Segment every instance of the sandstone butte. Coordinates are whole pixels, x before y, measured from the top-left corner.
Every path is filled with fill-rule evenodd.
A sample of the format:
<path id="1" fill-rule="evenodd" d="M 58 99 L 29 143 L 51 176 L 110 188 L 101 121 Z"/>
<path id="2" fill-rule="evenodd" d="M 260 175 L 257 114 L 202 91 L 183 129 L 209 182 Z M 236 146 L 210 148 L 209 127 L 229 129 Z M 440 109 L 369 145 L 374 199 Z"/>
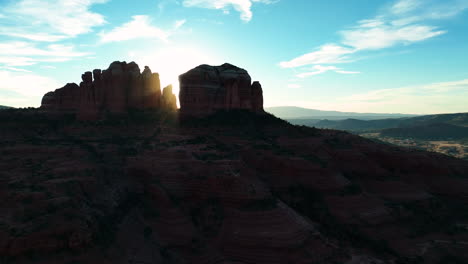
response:
<path id="1" fill-rule="evenodd" d="M 95 120 L 100 118 L 106 113 L 116 114 L 120 113 L 124 113 L 130 109 L 161 109 L 173 111 L 177 109 L 176 98 L 172 91 L 172 86 L 170 85 L 164 88 L 162 94 L 160 81 L 158 73 L 153 73 L 147 65 L 140 74 L 140 68 L 136 63 L 132 62 L 129 63 L 116 61 L 110 64 L 109 68 L 105 70 L 96 69 L 91 72 L 86 72 L 81 76 L 82 80 L 79 86 L 74 83 L 68 83 L 63 87 L 52 92 L 45 94 L 41 103 L 41 109 L 54 113 L 72 113 L 77 114 L 78 119 L 85 120 Z"/>
<path id="2" fill-rule="evenodd" d="M 60 113 L 76 113 L 79 120 L 95 120 L 103 117 L 105 113 L 124 113 L 130 109 L 160 109 L 173 111 L 177 109 L 176 98 L 172 91 L 171 85 L 164 88 L 162 92 L 158 73 L 152 73 L 147 65 L 141 74 L 137 63 L 113 62 L 108 69 L 102 71 L 97 69 L 92 72 L 85 72 L 82 76 L 82 81 L 79 86 L 74 83 L 68 83 L 63 87 L 52 92 L 45 94 L 42 100 L 41 109 L 51 112 Z M 252 82 L 251 78 L 247 71 L 230 64 L 226 63 L 220 66 L 201 65 L 179 76 L 180 84 L 180 114 L 186 116 L 205 116 L 221 110 L 243 109 L 258 113 L 263 112 L 263 94 L 260 82 Z"/>
<path id="3" fill-rule="evenodd" d="M 247 71 L 230 64 L 226 63 L 220 66 L 201 65 L 179 76 L 180 88 L 179 97 L 182 115 L 193 115 L 197 116 L 210 114 L 220 110 L 241 109 L 250 110 L 254 112 L 263 112 L 263 95 L 262 88 L 259 82 L 251 83 L 251 78 Z"/>

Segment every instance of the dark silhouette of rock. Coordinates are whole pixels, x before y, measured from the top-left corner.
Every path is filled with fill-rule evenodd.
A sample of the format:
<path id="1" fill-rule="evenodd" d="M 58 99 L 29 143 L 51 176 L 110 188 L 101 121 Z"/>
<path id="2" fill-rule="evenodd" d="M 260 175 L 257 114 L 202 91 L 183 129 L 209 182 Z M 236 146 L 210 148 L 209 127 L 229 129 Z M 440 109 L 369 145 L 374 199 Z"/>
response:
<path id="1" fill-rule="evenodd" d="M 101 117 L 106 113 L 124 113 L 131 109 L 151 109 L 162 108 L 168 110 L 173 110 L 177 109 L 175 95 L 172 94 L 172 88 L 167 90 L 164 100 L 161 96 L 161 90 L 159 76 L 157 73 L 152 73 L 147 65 L 141 74 L 140 69 L 138 65 L 134 62 L 129 63 L 116 61 L 110 64 L 109 68 L 105 70 L 96 69 L 91 72 L 85 72 L 82 76 L 82 81 L 79 86 L 71 82 L 64 87 L 45 94 L 42 100 L 41 109 L 51 112 L 64 113 L 76 113 L 79 119 L 84 120 L 95 120 Z"/>
<path id="2" fill-rule="evenodd" d="M 177 105 L 176 98 L 172 91 L 172 85 L 167 85 L 163 90 L 162 96 L 161 99 L 161 107 L 165 109 L 171 110 L 175 110 L 177 109 Z"/>
<path id="3" fill-rule="evenodd" d="M 80 98 L 80 88 L 77 84 L 73 83 L 68 83 L 62 88 L 58 89 L 53 92 L 46 93 L 42 100 L 41 108 L 48 110 L 69 113 L 77 111 L 79 107 L 80 101 L 76 101 Z"/>
<path id="4" fill-rule="evenodd" d="M 141 94 L 142 102 L 138 108 L 158 108 L 160 105 L 161 95 L 161 91 L 159 75 L 158 73 L 152 73 L 149 67 L 145 65 L 145 68 L 142 74 L 143 89 Z"/>
<path id="5" fill-rule="evenodd" d="M 457 263 L 444 260 L 448 252 L 466 262 L 466 229 L 468 206 L 468 162 L 443 155 L 382 144 L 340 131 L 293 126 L 268 114 L 257 115 L 244 111 L 223 111 L 206 118 L 181 125 L 176 122 L 177 115 L 160 115 L 152 122 L 98 122 L 93 125 L 58 121 L 33 109 L 0 111 L 0 257 L 6 263 L 150 263 L 293 263 Z M 169 86 L 162 94 L 171 95 Z"/>
<path id="6" fill-rule="evenodd" d="M 256 112 L 263 112 L 263 101 L 262 88 L 259 82 L 251 83 L 251 78 L 247 71 L 230 64 L 226 63 L 220 66 L 201 65 L 179 76 L 180 87 L 179 98 L 180 102 L 181 114 L 199 116 L 208 115 L 218 110 L 244 109 Z"/>
<path id="7" fill-rule="evenodd" d="M 257 81 L 253 82 L 251 91 L 252 97 L 252 110 L 256 112 L 260 112 L 264 111 L 263 106 L 263 92 L 261 84 Z"/>

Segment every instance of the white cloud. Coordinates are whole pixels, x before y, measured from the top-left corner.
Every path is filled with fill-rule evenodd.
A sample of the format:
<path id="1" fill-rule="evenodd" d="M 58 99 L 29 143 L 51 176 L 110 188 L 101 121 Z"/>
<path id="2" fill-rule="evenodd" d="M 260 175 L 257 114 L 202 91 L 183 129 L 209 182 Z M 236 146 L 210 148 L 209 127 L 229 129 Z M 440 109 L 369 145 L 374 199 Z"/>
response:
<path id="1" fill-rule="evenodd" d="M 303 78 L 316 75 L 322 74 L 327 72 L 332 71 L 336 73 L 345 74 L 358 74 L 361 72 L 351 71 L 347 71 L 341 70 L 341 69 L 334 66 L 325 66 L 317 65 L 313 66 L 313 68 L 314 71 L 302 73 L 295 75 L 300 78 Z"/>
<path id="2" fill-rule="evenodd" d="M 27 66 L 35 64 L 37 62 L 33 59 L 28 57 L 24 57 L 18 56 L 19 57 L 11 56 L 1 56 L 0 54 L 0 64 L 2 64 L 10 66 Z"/>
<path id="3" fill-rule="evenodd" d="M 251 20 L 253 15 L 251 8 L 253 3 L 255 2 L 267 4 L 271 4 L 277 2 L 273 0 L 184 0 L 182 4 L 186 7 L 198 7 L 212 9 L 222 10 L 224 14 L 229 14 L 229 10 L 231 7 L 235 10 L 239 12 L 241 20 L 247 22 Z"/>
<path id="4" fill-rule="evenodd" d="M 41 33 L 20 33 L 9 31 L 12 29 L 0 29 L 0 35 L 10 36 L 11 37 L 22 38 L 34 41 L 51 42 L 56 42 L 67 38 L 67 36 L 63 35 L 56 35 Z"/>
<path id="5" fill-rule="evenodd" d="M 446 0 L 442 1 L 438 0 L 398 0 L 389 10 L 385 10 L 384 15 L 390 18 L 401 17 L 405 18 L 409 18 L 414 22 L 418 21 L 429 20 L 445 19 L 450 18 L 457 15 L 463 11 L 468 8 L 468 0 Z"/>
<path id="6" fill-rule="evenodd" d="M 12 67 L 4 66 L 0 66 L 0 69 L 11 70 L 9 71 L 24 72 L 31 72 L 31 71 L 24 69 Z"/>
<path id="7" fill-rule="evenodd" d="M 391 10 L 392 13 L 400 15 L 400 14 L 404 14 L 414 10 L 418 8 L 422 5 L 422 2 L 419 0 L 399 0 L 394 4 L 392 5 Z"/>
<path id="8" fill-rule="evenodd" d="M 159 39 L 163 41 L 168 41 L 169 36 L 173 34 L 177 30 L 183 26 L 186 22 L 186 20 L 179 20 L 175 21 L 173 29 L 164 30 L 155 26 L 151 25 L 151 18 L 146 15 L 137 15 L 133 16 L 131 21 L 113 29 L 109 32 L 102 32 L 99 34 L 102 42 L 113 42 L 124 41 L 134 39 Z"/>
<path id="9" fill-rule="evenodd" d="M 95 4 L 105 3 L 108 0 L 51 0 L 47 1 L 39 0 L 22 0 L 20 1 L 12 1 L 11 4 L 4 6 L 3 11 L 5 15 L 5 19 L 12 22 L 3 27 L 0 33 L 2 35 L 6 35 L 38 41 L 56 41 L 86 33 L 91 32 L 93 27 L 99 26 L 106 23 L 104 17 L 100 14 L 90 11 L 90 7 Z M 13 23 L 14 26 L 8 25 Z"/>
<path id="10" fill-rule="evenodd" d="M 178 29 L 183 26 L 186 22 L 186 20 L 184 19 L 182 20 L 177 20 L 175 23 L 174 28 L 177 29 Z"/>
<path id="11" fill-rule="evenodd" d="M 436 27 L 423 25 L 408 25 L 402 26 L 387 24 L 382 21 L 380 23 L 373 25 L 375 26 L 362 25 L 354 29 L 342 31 L 343 40 L 342 41 L 345 45 L 350 46 L 358 50 L 371 50 L 387 48 L 400 44 L 409 44 L 425 40 L 437 36 L 441 35 L 447 32 L 439 29 L 438 31 Z"/>
<path id="12" fill-rule="evenodd" d="M 346 55 L 356 52 L 352 49 L 348 48 L 334 44 L 326 44 L 321 47 L 317 50 L 313 52 L 306 54 L 286 62 L 281 62 L 280 66 L 284 68 L 294 68 L 314 64 L 330 64 L 341 63 L 345 62 L 349 59 Z"/>
<path id="13" fill-rule="evenodd" d="M 49 45 L 44 49 L 39 48 L 35 45 L 27 42 L 14 41 L 16 42 L 8 42 L 0 43 L 0 55 L 20 55 L 41 56 L 64 57 L 79 57 L 88 54 L 84 52 L 76 52 L 73 45 L 67 45 L 53 44 Z"/>
<path id="14" fill-rule="evenodd" d="M 284 68 L 295 68 L 307 65 L 326 64 L 332 64 L 356 61 L 355 56 L 361 51 L 378 50 L 393 47 L 400 45 L 408 45 L 419 42 L 445 34 L 448 32 L 428 23 L 432 20 L 444 19 L 453 17 L 468 8 L 468 0 L 448 0 L 444 1 L 428 0 L 399 0 L 394 2 L 392 6 L 387 6 L 383 11 L 373 18 L 358 21 L 356 25 L 348 29 L 340 31 L 341 40 L 337 43 L 332 43 L 321 46 L 318 50 L 303 55 L 286 62 L 281 62 L 280 66 Z"/>
<path id="15" fill-rule="evenodd" d="M 76 51 L 73 45 L 65 45 L 53 44 L 49 45 L 44 48 L 38 48 L 36 44 L 19 41 L 8 42 L 0 43 L 0 63 L 9 66 L 26 66 L 35 64 L 38 62 L 61 62 L 69 60 L 73 58 L 81 57 L 89 54 L 90 53 Z"/>

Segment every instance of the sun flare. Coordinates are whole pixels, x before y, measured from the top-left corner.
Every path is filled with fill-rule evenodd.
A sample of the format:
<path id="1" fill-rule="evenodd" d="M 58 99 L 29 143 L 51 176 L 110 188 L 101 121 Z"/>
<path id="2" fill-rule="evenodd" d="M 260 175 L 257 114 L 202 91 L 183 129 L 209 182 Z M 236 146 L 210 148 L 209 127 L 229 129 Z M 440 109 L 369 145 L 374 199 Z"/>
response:
<path id="1" fill-rule="evenodd" d="M 139 52 L 135 51 L 130 54 L 132 60 L 133 60 L 143 67 L 144 66 L 149 66 L 153 72 L 159 73 L 161 82 L 161 88 L 165 87 L 170 84 L 172 84 L 174 93 L 178 98 L 179 88 L 179 83 L 178 76 L 199 65 L 204 64 L 211 64 L 213 65 L 222 64 L 222 61 L 203 49 L 191 47 L 182 46 L 180 47 L 172 47 L 160 49 L 157 51 L 147 51 Z"/>

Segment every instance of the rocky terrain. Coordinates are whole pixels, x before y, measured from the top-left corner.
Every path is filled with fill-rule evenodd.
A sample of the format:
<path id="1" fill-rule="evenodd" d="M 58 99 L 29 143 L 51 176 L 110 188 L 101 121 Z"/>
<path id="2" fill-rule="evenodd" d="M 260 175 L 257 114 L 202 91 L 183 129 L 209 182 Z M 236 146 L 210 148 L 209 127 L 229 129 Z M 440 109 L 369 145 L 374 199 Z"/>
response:
<path id="1" fill-rule="evenodd" d="M 312 127 L 343 130 L 360 135 L 361 136 L 396 145 L 441 153 L 458 158 L 468 159 L 468 113 L 457 113 L 453 114 L 446 114 L 428 115 L 413 117 L 380 119 L 372 120 L 347 119 L 341 120 L 294 119 L 287 119 L 288 122 L 297 125 L 304 125 Z"/>
<path id="2" fill-rule="evenodd" d="M 123 113 L 96 120 L 83 120 L 79 111 L 61 115 L 52 114 L 47 103 L 40 109 L 19 110 L 11 109 L 0 112 L 0 235 L 0 263 L 348 263 L 466 263 L 468 256 L 468 162 L 438 154 L 401 148 L 377 143 L 346 132 L 295 126 L 259 110 L 260 91 L 246 81 L 251 79 L 242 72 L 239 77 L 236 72 L 216 84 L 211 77 L 192 87 L 181 75 L 181 97 L 187 96 L 193 87 L 198 100 L 191 106 L 200 118 L 181 118 L 189 98 L 182 99 L 180 112 L 163 107 L 137 109 L 129 108 Z M 219 96 L 212 96 L 199 87 L 213 87 Z M 215 67 L 200 66 L 209 74 Z M 234 93 L 250 86 L 250 96 L 245 92 Z M 231 98 L 226 104 L 215 98 Z M 209 105 L 218 101 L 217 107 Z"/>

